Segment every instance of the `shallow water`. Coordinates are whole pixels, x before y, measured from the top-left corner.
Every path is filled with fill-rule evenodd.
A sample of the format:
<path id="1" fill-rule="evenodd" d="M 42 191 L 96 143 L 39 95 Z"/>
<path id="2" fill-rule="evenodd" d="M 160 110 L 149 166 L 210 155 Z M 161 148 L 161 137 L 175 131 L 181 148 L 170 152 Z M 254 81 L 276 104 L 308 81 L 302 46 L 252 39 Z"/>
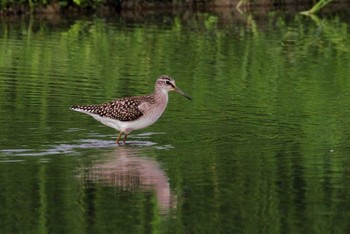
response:
<path id="1" fill-rule="evenodd" d="M 350 204 L 347 197 L 350 192 L 349 128 L 350 124 L 350 65 L 348 19 L 343 17 L 308 18 L 300 15 L 286 16 L 277 14 L 261 18 L 254 15 L 242 15 L 239 22 L 209 13 L 196 13 L 192 15 L 157 15 L 141 21 L 124 18 L 105 19 L 99 18 L 65 19 L 55 22 L 35 19 L 27 20 L 21 19 L 1 23 L 0 50 L 0 226 L 3 233 L 147 233 L 152 232 L 175 233 L 349 233 Z M 152 92 L 156 78 L 165 73 L 176 79 L 178 86 L 192 97 L 190 101 L 174 93 L 170 94 L 167 110 L 156 124 L 131 134 L 126 145 L 115 145 L 117 133 L 86 115 L 68 110 L 71 104 L 95 104 L 130 95 L 140 95 Z"/>

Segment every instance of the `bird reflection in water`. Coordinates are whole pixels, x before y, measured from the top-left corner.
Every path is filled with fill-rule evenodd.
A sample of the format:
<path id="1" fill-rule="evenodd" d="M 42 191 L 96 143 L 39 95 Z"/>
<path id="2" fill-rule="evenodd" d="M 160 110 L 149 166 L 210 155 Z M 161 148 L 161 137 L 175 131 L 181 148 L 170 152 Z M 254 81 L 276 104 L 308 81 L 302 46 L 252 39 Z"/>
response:
<path id="1" fill-rule="evenodd" d="M 93 165 L 89 171 L 86 179 L 111 186 L 116 186 L 121 189 L 133 192 L 136 191 L 154 192 L 160 209 L 161 213 L 167 213 L 172 208 L 176 208 L 176 196 L 171 192 L 166 173 L 161 168 L 160 164 L 154 159 L 142 155 L 140 148 L 119 147 L 115 150 L 107 154 L 105 160 L 98 161 Z"/>

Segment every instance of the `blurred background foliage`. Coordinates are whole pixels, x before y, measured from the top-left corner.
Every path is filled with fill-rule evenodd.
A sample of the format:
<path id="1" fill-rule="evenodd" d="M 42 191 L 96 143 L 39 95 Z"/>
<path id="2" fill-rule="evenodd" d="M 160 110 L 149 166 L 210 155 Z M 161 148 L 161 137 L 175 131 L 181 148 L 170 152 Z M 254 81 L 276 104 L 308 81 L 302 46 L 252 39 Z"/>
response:
<path id="1" fill-rule="evenodd" d="M 169 8 L 174 7 L 180 7 L 199 8 L 205 6 L 235 7 L 240 11 L 246 9 L 257 8 L 262 6 L 285 7 L 300 7 L 302 8 L 300 12 L 304 14 L 311 14 L 315 13 L 325 6 L 332 2 L 332 0 L 321 0 L 317 1 L 313 0 L 307 0 L 303 1 L 295 0 L 263 0 L 259 1 L 251 0 L 1 0 L 0 12 L 5 13 L 19 13 L 34 12 L 47 13 L 67 11 L 79 12 L 82 11 L 104 11 L 102 12 L 111 11 L 118 11 L 126 9 L 136 9 L 140 10 L 145 9 L 165 7 Z M 348 1 L 342 0 L 340 1 L 336 1 L 336 3 L 347 3 Z"/>

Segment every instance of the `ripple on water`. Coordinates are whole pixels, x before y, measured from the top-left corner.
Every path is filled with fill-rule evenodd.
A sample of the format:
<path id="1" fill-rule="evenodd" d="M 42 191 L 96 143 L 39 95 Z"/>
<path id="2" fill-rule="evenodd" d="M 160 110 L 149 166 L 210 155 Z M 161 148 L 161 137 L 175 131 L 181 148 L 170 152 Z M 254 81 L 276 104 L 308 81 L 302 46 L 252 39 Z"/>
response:
<path id="1" fill-rule="evenodd" d="M 5 160 L 0 160 L 0 163 L 19 163 L 25 161 L 23 160 L 11 160 L 7 159 Z"/>
<path id="2" fill-rule="evenodd" d="M 80 154 L 80 151 L 86 149 L 110 148 L 119 147 L 124 145 L 117 145 L 114 140 L 108 140 L 93 138 L 89 139 L 82 139 L 75 141 L 71 143 L 63 143 L 49 146 L 48 148 L 40 149 L 32 149 L 28 148 L 16 149 L 4 149 L 0 150 L 0 155 L 5 157 L 10 156 L 38 156 L 61 155 L 76 155 Z M 170 145 L 158 146 L 157 143 L 151 141 L 145 140 L 137 140 L 139 139 L 148 139 L 150 135 L 159 134 L 165 134 L 163 133 L 150 132 L 131 136 L 136 140 L 131 140 L 127 141 L 127 147 L 146 147 L 155 146 L 156 149 L 164 150 L 174 148 Z M 4 158 L 1 162 L 16 162 L 16 160 L 9 160 L 8 158 Z M 106 135 L 98 135 L 97 137 L 106 138 Z M 70 131 L 77 131 L 77 129 L 73 129 Z"/>

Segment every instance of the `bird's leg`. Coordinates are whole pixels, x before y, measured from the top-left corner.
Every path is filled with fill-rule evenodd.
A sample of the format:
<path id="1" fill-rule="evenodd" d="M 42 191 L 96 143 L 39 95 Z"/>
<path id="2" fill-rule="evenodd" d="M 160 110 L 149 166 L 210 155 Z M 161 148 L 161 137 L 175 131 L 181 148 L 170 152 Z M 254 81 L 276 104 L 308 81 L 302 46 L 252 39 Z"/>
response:
<path id="1" fill-rule="evenodd" d="M 116 145 L 117 143 L 118 145 L 123 132 L 121 131 L 118 136 L 116 141 Z M 124 138 L 125 138 L 125 137 L 124 136 Z"/>
<path id="2" fill-rule="evenodd" d="M 126 141 L 128 134 L 126 133 L 125 132 L 123 142 L 125 145 Z"/>

